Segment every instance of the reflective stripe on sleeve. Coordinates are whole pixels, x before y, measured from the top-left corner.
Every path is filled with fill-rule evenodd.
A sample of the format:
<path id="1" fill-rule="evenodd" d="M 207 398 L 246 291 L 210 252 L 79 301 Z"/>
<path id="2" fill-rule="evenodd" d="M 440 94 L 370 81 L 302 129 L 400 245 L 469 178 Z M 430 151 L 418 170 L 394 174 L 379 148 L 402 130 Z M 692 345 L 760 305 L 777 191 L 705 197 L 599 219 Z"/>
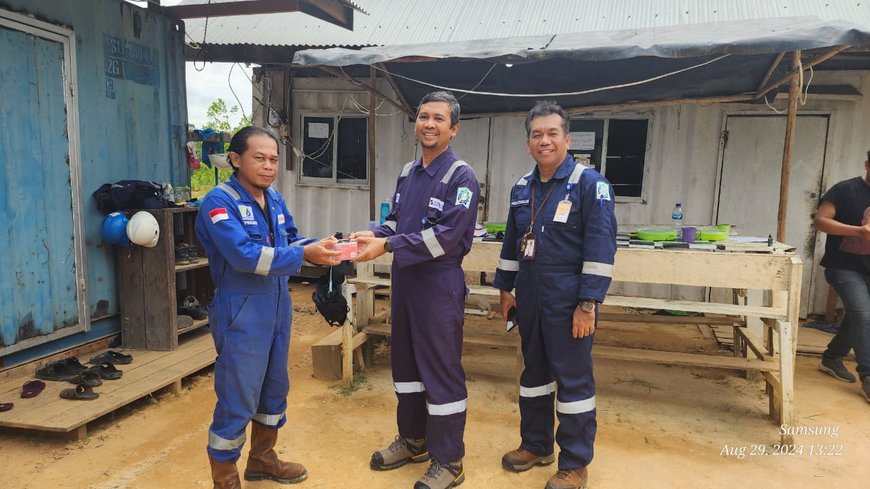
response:
<path id="1" fill-rule="evenodd" d="M 556 391 L 557 385 L 555 381 L 548 384 L 540 386 L 530 387 L 520 386 L 520 396 L 528 398 L 545 396 L 550 394 Z"/>
<path id="2" fill-rule="evenodd" d="M 228 194 L 236 200 L 241 200 L 241 197 L 239 193 L 234 189 L 228 185 L 224 183 L 221 183 L 216 186 Z"/>
<path id="3" fill-rule="evenodd" d="M 463 399 L 463 400 L 445 404 L 441 404 L 439 405 L 427 403 L 427 409 L 429 414 L 435 416 L 445 416 L 464 412 L 467 408 L 467 399 Z"/>
<path id="4" fill-rule="evenodd" d="M 612 277 L 613 273 L 614 266 L 610 264 L 603 263 L 597 262 L 584 262 L 582 272 L 584 274 L 596 275 L 606 277 Z"/>
<path id="5" fill-rule="evenodd" d="M 578 183 L 580 178 L 582 174 L 587 168 L 583 165 L 578 163 L 575 167 L 570 176 L 568 180 L 568 183 L 574 184 Z"/>
<path id="6" fill-rule="evenodd" d="M 208 441 L 208 446 L 216 450 L 220 450 L 225 451 L 232 450 L 241 446 L 245 443 L 246 439 L 245 432 L 239 437 L 233 440 L 229 440 L 222 438 L 209 430 Z"/>
<path id="7" fill-rule="evenodd" d="M 422 231 L 421 234 L 423 238 L 424 243 L 428 249 L 433 258 L 437 258 L 445 254 L 445 252 L 438 241 L 432 228 L 429 228 Z"/>
<path id="8" fill-rule="evenodd" d="M 397 226 L 397 222 L 395 221 L 386 221 L 385 220 L 384 225 L 389 228 L 394 232 L 396 232 Z"/>
<path id="9" fill-rule="evenodd" d="M 269 274 L 274 257 L 275 249 L 271 247 L 262 247 L 260 255 L 254 273 L 265 276 Z"/>
<path id="10" fill-rule="evenodd" d="M 425 392 L 425 385 L 421 382 L 394 382 L 394 388 L 396 393 L 401 394 L 414 393 Z"/>
<path id="11" fill-rule="evenodd" d="M 558 413 L 565 414 L 580 414 L 589 412 L 596 408 L 595 396 L 590 397 L 590 398 L 582 400 L 570 402 L 565 402 L 557 401 L 556 409 Z"/>
<path id="12" fill-rule="evenodd" d="M 252 419 L 259 423 L 267 426 L 274 427 L 278 425 L 284 417 L 284 413 L 278 414 L 270 414 L 256 413 Z"/>
<path id="13" fill-rule="evenodd" d="M 406 177 L 408 176 L 413 165 L 415 161 L 411 161 L 404 166 L 401 172 L 400 177 Z"/>
<path id="14" fill-rule="evenodd" d="M 468 166 L 467 163 L 461 160 L 456 160 L 451 166 L 445 174 L 441 181 L 441 183 L 445 184 L 449 183 L 450 179 L 458 168 L 464 166 Z"/>
<path id="15" fill-rule="evenodd" d="M 519 261 L 514 260 L 500 259 L 497 268 L 506 271 L 519 271 Z"/>

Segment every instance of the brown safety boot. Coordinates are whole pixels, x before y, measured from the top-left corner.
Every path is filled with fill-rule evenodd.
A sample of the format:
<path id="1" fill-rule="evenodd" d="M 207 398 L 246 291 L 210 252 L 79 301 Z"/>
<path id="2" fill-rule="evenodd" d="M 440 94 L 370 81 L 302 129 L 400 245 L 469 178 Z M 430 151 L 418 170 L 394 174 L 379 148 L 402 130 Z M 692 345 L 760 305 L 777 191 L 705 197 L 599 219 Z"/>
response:
<path id="1" fill-rule="evenodd" d="M 301 482 L 307 478 L 308 472 L 301 464 L 281 461 L 274 450 L 277 439 L 277 429 L 267 427 L 257 422 L 252 422 L 251 447 L 244 475 L 246 481 L 257 481 L 267 479 L 286 484 Z"/>
<path id="2" fill-rule="evenodd" d="M 559 470 L 556 474 L 549 479 L 544 489 L 586 489 L 587 485 L 588 473 L 587 469 L 585 468 L 579 468 L 563 470 Z"/>
<path id="3" fill-rule="evenodd" d="M 540 456 L 530 452 L 522 448 L 519 448 L 506 453 L 502 459 L 502 466 L 507 470 L 515 472 L 521 472 L 529 469 L 536 465 L 544 466 L 552 464 L 555 459 L 554 454 Z"/>
<path id="4" fill-rule="evenodd" d="M 212 478 L 214 483 L 214 489 L 241 489 L 241 484 L 235 462 L 219 462 L 209 457 L 209 460 L 211 467 Z"/>
<path id="5" fill-rule="evenodd" d="M 408 463 L 420 463 L 428 461 L 430 458 L 425 439 L 408 439 L 397 436 L 395 440 L 387 447 L 373 453 L 370 462 L 370 467 L 374 470 L 390 470 L 398 468 Z"/>

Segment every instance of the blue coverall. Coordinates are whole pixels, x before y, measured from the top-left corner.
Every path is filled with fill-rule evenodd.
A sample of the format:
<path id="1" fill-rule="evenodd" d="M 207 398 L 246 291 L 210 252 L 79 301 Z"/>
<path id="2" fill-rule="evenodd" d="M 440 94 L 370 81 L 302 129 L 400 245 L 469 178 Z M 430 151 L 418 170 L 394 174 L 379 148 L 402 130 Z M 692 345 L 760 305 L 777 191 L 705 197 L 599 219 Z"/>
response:
<path id="1" fill-rule="evenodd" d="M 397 421 L 400 437 L 413 439 L 426 438 L 430 455 L 443 464 L 461 460 L 465 453 L 463 436 L 466 419 L 467 393 L 461 358 L 466 288 L 461 262 L 471 248 L 480 192 L 479 184 L 471 167 L 458 160 L 449 147 L 425 168 L 419 159 L 405 165 L 397 183 L 392 209 L 384 224 L 374 231 L 377 237 L 389 236 L 394 255 L 392 269 L 392 336 L 391 359 L 394 387 L 398 398 Z"/>
<path id="2" fill-rule="evenodd" d="M 511 190 L 510 207 L 502 250 L 493 286 L 509 292 L 516 288 L 517 315 L 525 366 L 520 380 L 521 448 L 540 456 L 554 453 L 554 427 L 553 404 L 555 399 L 559 425 L 555 440 L 560 445 L 559 470 L 565 470 L 586 467 L 591 461 L 596 430 L 595 391 L 591 353 L 595 334 L 578 339 L 572 337 L 573 313 L 581 301 L 588 300 L 602 302 L 610 285 L 616 248 L 616 223 L 612 190 L 605 178 L 596 171 L 578 164 L 569 154 L 548 182 L 541 183 L 537 167 L 518 181 Z M 531 217 L 532 204 L 537 212 L 534 223 L 535 254 L 532 260 L 522 259 L 519 242 L 528 229 Z M 556 213 L 559 202 L 567 199 L 571 205 L 565 222 L 557 222 Z M 542 202 L 551 186 L 556 187 L 542 207 Z M 530 201 L 534 187 L 534 205 Z"/>
<path id="3" fill-rule="evenodd" d="M 292 217 L 282 197 L 270 187 L 265 193 L 268 215 L 233 175 L 231 179 L 209 192 L 204 199 L 195 226 L 196 236 L 208 255 L 210 272 L 216 286 L 215 297 L 209 308 L 209 322 L 218 355 L 215 366 L 215 391 L 218 399 L 210 428 L 207 452 L 217 462 L 237 461 L 245 440 L 245 428 L 251 420 L 276 429 L 284 425 L 287 395 L 289 391 L 288 360 L 292 310 L 288 287 L 288 275 L 300 273 L 303 256 L 303 245 L 316 241 L 298 236 Z"/>

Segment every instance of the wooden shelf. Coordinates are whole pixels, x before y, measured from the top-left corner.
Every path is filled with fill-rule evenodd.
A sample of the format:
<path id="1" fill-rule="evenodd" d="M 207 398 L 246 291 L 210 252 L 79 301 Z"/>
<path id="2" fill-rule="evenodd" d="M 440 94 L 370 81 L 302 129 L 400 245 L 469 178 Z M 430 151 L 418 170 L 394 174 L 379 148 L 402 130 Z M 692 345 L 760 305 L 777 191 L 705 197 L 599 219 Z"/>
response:
<path id="1" fill-rule="evenodd" d="M 175 265 L 175 272 L 177 273 L 185 271 L 190 270 L 206 267 L 209 265 L 207 257 L 199 257 L 199 260 L 196 262 L 191 264 Z"/>
<path id="2" fill-rule="evenodd" d="M 197 329 L 204 326 L 208 325 L 209 321 L 208 318 L 200 320 L 194 320 L 192 325 L 188 327 L 179 329 L 177 330 L 177 334 L 180 335 Z"/>

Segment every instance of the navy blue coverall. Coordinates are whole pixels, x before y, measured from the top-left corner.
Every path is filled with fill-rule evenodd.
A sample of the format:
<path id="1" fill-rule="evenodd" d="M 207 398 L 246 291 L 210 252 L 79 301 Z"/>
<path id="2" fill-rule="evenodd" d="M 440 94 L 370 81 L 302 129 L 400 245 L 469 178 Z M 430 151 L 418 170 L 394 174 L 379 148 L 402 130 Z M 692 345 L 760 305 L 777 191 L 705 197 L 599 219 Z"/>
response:
<path id="1" fill-rule="evenodd" d="M 400 437 L 413 439 L 426 438 L 430 455 L 442 463 L 460 461 L 465 453 L 463 438 L 466 419 L 467 395 L 464 370 L 461 363 L 466 285 L 461 263 L 471 247 L 480 193 L 479 185 L 471 167 L 456 158 L 449 147 L 424 168 L 420 159 L 406 164 L 397 182 L 392 208 L 384 223 L 373 232 L 379 237 L 389 236 L 394 255 L 392 269 L 392 337 L 391 360 L 394 385 L 398 400 L 397 421 Z"/>
<path id="2" fill-rule="evenodd" d="M 303 245 L 316 241 L 298 236 L 292 217 L 282 197 L 270 187 L 265 193 L 266 213 L 234 176 L 228 182 L 221 184 L 206 195 L 196 221 L 195 234 L 208 255 L 210 272 L 216 286 L 215 298 L 209 306 L 209 322 L 218 355 L 215 366 L 215 391 L 218 399 L 209 433 L 207 452 L 215 460 L 221 462 L 237 461 L 245 440 L 245 430 L 251 419 L 271 428 L 279 428 L 285 424 L 286 399 L 289 391 L 288 360 L 292 310 L 288 287 L 288 275 L 300 273 L 303 256 Z"/>
<path id="3" fill-rule="evenodd" d="M 616 223 L 612 190 L 605 178 L 596 171 L 578 164 L 569 154 L 548 182 L 541 183 L 537 167 L 522 178 L 512 188 L 504 241 L 493 286 L 509 292 L 516 288 L 517 315 L 525 366 L 520 380 L 521 448 L 538 455 L 550 455 L 554 449 L 554 427 L 553 404 L 555 399 L 559 425 L 555 440 L 560 445 L 559 470 L 585 467 L 591 462 L 596 431 L 595 390 L 591 352 L 595 334 L 578 339 L 572 337 L 573 314 L 579 303 L 585 300 L 602 302 L 610 285 L 616 248 Z M 520 255 L 520 240 L 530 227 L 533 186 L 536 215 L 534 225 L 535 257 L 525 261 Z M 556 221 L 556 210 L 559 202 L 566 199 L 572 204 L 565 223 Z M 553 192 L 538 212 L 545 195 L 553 185 Z"/>

